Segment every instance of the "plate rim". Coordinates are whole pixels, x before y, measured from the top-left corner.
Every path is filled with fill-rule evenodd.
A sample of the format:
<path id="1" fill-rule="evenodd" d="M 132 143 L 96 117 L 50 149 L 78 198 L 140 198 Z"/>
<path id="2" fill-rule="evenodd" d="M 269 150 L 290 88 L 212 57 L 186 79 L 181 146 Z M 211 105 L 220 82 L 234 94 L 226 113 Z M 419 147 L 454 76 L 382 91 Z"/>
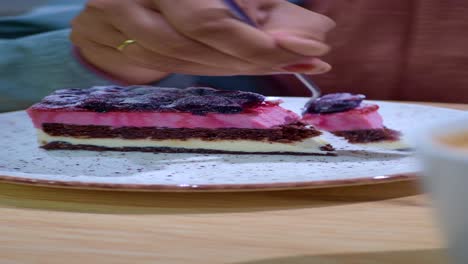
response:
<path id="1" fill-rule="evenodd" d="M 41 179 L 35 179 L 23 177 L 0 175 L 0 182 L 5 183 L 47 187 L 74 189 L 99 190 L 118 191 L 137 191 L 160 192 L 228 192 L 265 191 L 276 191 L 285 190 L 308 189 L 333 188 L 335 187 L 365 185 L 380 184 L 401 181 L 406 181 L 419 180 L 421 176 L 416 172 L 398 174 L 356 178 L 350 179 L 313 181 L 291 182 L 264 183 L 252 184 L 199 184 L 195 185 L 185 184 L 174 185 L 162 184 L 130 184 L 108 183 L 73 181 L 47 180 Z"/>

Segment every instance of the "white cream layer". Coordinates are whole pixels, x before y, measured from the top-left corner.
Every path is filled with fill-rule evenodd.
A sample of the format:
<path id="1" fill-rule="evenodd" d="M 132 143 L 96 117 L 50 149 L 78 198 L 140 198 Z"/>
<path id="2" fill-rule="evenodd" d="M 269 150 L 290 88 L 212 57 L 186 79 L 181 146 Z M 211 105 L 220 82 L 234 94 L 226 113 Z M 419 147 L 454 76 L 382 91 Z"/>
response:
<path id="1" fill-rule="evenodd" d="M 371 142 L 367 143 L 362 143 L 354 144 L 360 146 L 367 147 L 384 149 L 395 150 L 404 149 L 408 149 L 411 147 L 402 140 L 390 141 L 386 140 L 388 141 Z"/>
<path id="2" fill-rule="evenodd" d="M 227 140 L 205 141 L 200 139 L 178 140 L 161 140 L 139 139 L 134 139 L 108 138 L 104 139 L 88 138 L 83 138 L 56 136 L 51 136 L 38 129 L 38 137 L 40 144 L 44 145 L 51 142 L 57 141 L 64 142 L 75 145 L 88 145 L 113 148 L 132 147 L 154 147 L 194 149 L 200 149 L 239 152 L 262 152 L 266 153 L 273 152 L 317 153 L 324 154 L 329 152 L 319 149 L 329 143 L 319 137 L 311 138 L 303 141 L 292 143 L 276 143 L 264 141 L 244 140 Z"/>

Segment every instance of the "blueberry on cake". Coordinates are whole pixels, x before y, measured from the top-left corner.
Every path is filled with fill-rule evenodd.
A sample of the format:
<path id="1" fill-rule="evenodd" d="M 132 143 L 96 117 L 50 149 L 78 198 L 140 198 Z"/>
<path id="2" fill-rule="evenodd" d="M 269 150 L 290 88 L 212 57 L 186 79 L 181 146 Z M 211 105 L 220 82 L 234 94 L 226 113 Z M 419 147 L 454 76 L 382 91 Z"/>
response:
<path id="1" fill-rule="evenodd" d="M 379 105 L 363 102 L 365 96 L 346 93 L 337 93 L 335 94 L 328 94 L 316 99 L 308 101 L 304 109 L 302 121 L 321 130 L 328 131 L 336 136 L 344 138 L 350 143 L 392 149 L 400 149 L 408 147 L 400 140 L 401 132 L 387 128 L 384 124 L 382 116 L 378 113 Z"/>

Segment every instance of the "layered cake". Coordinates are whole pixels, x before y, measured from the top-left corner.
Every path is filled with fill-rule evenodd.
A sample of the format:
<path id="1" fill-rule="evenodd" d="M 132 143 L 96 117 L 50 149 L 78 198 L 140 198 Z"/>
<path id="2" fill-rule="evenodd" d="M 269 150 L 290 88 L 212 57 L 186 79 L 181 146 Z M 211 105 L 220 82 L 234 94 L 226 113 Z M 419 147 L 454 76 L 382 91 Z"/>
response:
<path id="1" fill-rule="evenodd" d="M 68 89 L 58 90 L 27 110 L 37 131 L 41 148 L 48 149 L 93 150 L 98 151 L 112 150 L 121 151 L 168 152 L 285 154 L 331 154 L 334 148 L 320 138 L 321 132 L 309 125 L 302 123 L 300 116 L 281 107 L 279 100 L 268 100 L 260 94 L 237 91 L 223 91 L 210 88 L 194 87 L 184 89 L 143 86 L 120 87 L 116 86 L 108 86 L 85 89 Z"/>
<path id="2" fill-rule="evenodd" d="M 346 93 L 338 93 L 336 94 L 329 94 L 310 101 L 306 104 L 303 114 L 302 121 L 315 127 L 318 129 L 330 132 L 336 136 L 346 139 L 349 143 L 356 144 L 393 149 L 401 149 L 408 147 L 400 140 L 401 132 L 387 128 L 384 124 L 382 116 L 378 113 L 379 105 L 368 103 L 364 103 L 365 96 Z"/>

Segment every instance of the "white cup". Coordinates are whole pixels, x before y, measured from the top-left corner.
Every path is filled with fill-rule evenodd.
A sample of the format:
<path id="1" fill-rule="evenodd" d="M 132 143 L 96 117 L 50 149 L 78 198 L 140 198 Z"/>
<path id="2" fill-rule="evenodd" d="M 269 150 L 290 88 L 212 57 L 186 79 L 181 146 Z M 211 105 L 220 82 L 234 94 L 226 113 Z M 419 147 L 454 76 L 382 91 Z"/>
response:
<path id="1" fill-rule="evenodd" d="M 446 236 L 450 254 L 456 263 L 468 263 L 468 149 L 465 150 L 451 146 L 440 141 L 440 137 L 444 137 L 461 133 L 468 133 L 468 115 L 465 119 L 439 124 L 436 127 L 421 129 L 414 141 L 420 158 L 422 162 L 424 181 L 426 187 L 435 206 L 439 222 Z"/>

